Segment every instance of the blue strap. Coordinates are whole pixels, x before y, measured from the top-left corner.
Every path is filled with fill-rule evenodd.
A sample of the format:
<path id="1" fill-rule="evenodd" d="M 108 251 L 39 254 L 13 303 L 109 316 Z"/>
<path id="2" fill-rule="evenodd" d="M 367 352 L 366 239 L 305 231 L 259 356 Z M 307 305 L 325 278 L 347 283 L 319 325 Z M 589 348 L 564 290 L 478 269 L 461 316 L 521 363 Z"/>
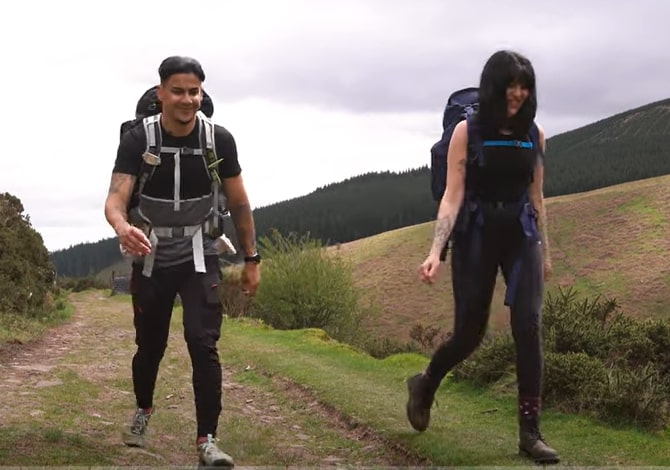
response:
<path id="1" fill-rule="evenodd" d="M 515 140 L 486 140 L 481 144 L 485 147 L 493 147 L 497 146 L 504 147 L 513 147 L 531 149 L 533 148 L 533 142 L 526 142 Z"/>
<path id="2" fill-rule="evenodd" d="M 524 204 L 520 213 L 520 220 L 525 240 L 520 252 L 513 265 L 508 279 L 506 293 L 504 303 L 507 306 L 511 306 L 514 301 L 518 287 L 524 251 L 532 246 L 535 240 L 535 236 L 537 233 L 537 229 L 531 205 L 526 196 Z"/>

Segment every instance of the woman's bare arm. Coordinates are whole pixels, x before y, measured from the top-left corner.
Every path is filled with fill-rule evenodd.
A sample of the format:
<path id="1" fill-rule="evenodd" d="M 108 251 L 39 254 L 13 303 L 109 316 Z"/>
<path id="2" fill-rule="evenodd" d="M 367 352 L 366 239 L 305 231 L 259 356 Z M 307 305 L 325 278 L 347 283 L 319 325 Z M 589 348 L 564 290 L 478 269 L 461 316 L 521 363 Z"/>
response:
<path id="1" fill-rule="evenodd" d="M 455 128 L 452 136 L 447 154 L 447 166 L 446 189 L 439 206 L 435 228 L 434 240 L 429 255 L 438 257 L 450 236 L 460 209 L 465 194 L 465 180 L 467 157 L 467 147 L 468 141 L 466 121 L 461 121 Z"/>
<path id="2" fill-rule="evenodd" d="M 544 259 L 546 263 L 551 261 L 549 247 L 547 224 L 547 216 L 543 192 L 544 172 L 543 158 L 539 158 L 534 171 L 533 180 L 529 189 L 529 199 L 535 210 L 537 215 L 537 227 L 541 237 Z M 543 129 L 539 126 L 539 141 L 542 154 L 545 154 L 546 146 Z"/>

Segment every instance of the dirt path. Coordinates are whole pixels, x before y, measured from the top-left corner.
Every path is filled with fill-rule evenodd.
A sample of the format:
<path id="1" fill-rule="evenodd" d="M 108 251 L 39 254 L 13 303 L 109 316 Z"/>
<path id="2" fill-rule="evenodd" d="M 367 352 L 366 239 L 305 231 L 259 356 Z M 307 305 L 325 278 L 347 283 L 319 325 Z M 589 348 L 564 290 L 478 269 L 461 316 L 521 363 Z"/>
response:
<path id="1" fill-rule="evenodd" d="M 145 449 L 128 448 L 120 441 L 120 433 L 132 413 L 133 400 L 130 376 L 130 362 L 134 349 L 131 311 L 126 302 L 95 292 L 72 296 L 75 309 L 72 321 L 51 330 L 37 343 L 14 347 L 0 356 L 0 426 L 12 429 L 19 441 L 21 436 L 42 437 L 46 444 L 54 440 L 58 445 L 47 452 L 49 461 L 31 462 L 23 453 L 31 450 L 9 445 L 4 454 L 0 445 L 0 466 L 24 461 L 28 464 L 48 464 L 173 465 L 192 465 L 196 462 L 193 442 L 195 425 L 190 363 L 179 323 L 173 320 L 169 345 L 162 363 L 156 388 L 155 406 L 157 411 L 151 422 L 151 441 Z M 234 456 L 238 465 L 320 465 L 390 466 L 416 463 L 401 450 L 388 445 L 369 430 L 352 427 L 347 418 L 317 402 L 306 390 L 281 378 L 269 378 L 260 371 L 253 371 L 245 381 L 243 371 L 224 365 L 224 410 L 220 420 L 219 434 L 223 448 Z M 63 441 L 77 448 L 70 453 L 62 449 Z M 235 382 L 233 376 L 243 378 Z"/>

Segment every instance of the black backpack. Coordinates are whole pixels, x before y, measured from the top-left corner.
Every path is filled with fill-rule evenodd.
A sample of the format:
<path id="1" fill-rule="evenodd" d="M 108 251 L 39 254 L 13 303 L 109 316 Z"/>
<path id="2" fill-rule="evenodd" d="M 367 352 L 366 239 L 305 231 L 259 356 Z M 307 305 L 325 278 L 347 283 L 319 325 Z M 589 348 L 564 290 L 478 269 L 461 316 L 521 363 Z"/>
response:
<path id="1" fill-rule="evenodd" d="M 136 105 L 135 118 L 121 124 L 120 129 L 120 139 L 129 130 L 140 124 L 145 117 L 155 115 L 161 112 L 161 104 L 157 97 L 157 85 L 150 88 L 141 96 Z M 200 110 L 208 119 L 212 117 L 214 110 L 213 102 L 210 96 L 203 90 L 203 97 Z"/>
<path id="2" fill-rule="evenodd" d="M 147 138 L 147 151 L 144 155 L 139 174 L 134 187 L 133 192 L 126 208 L 129 215 L 139 205 L 139 197 L 147 182 L 151 178 L 156 164 L 150 164 L 147 158 L 160 160 L 161 136 L 158 119 L 153 117 L 161 112 L 161 106 L 157 96 L 157 86 L 153 86 L 144 92 L 138 101 L 136 107 L 135 118 L 121 124 L 120 133 L 120 140 L 125 133 L 138 126 L 146 126 Z M 210 120 L 214 111 L 214 106 L 211 98 L 203 89 L 203 97 L 199 113 L 202 113 L 201 146 L 206 157 L 215 195 L 214 201 L 216 217 L 213 230 L 217 231 L 222 230 L 223 218 L 228 213 L 225 204 L 225 198 L 218 190 L 221 184 L 218 168 L 219 161 L 216 152 L 214 142 L 214 125 Z"/>

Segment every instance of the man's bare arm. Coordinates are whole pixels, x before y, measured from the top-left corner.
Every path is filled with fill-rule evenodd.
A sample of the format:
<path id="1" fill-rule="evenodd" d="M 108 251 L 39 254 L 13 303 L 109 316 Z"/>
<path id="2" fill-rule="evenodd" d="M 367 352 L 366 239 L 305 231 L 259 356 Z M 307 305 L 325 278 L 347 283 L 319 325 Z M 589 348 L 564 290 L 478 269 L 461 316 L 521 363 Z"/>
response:
<path id="1" fill-rule="evenodd" d="M 127 223 L 128 216 L 126 208 L 132 194 L 136 178 L 134 175 L 119 173 L 113 173 L 111 179 L 108 193 L 105 204 L 105 216 L 107 221 L 118 234 L 120 227 Z"/>
<path id="2" fill-rule="evenodd" d="M 439 206 L 435 229 L 434 238 L 430 254 L 438 257 L 451 234 L 464 197 L 466 165 L 467 161 L 467 131 L 466 122 L 464 121 L 457 125 L 452 136 L 447 157 L 447 187 Z"/>
<path id="3" fill-rule="evenodd" d="M 256 238 L 254 221 L 252 212 L 248 198 L 241 175 L 230 178 L 226 178 L 222 180 L 223 189 L 227 199 L 227 207 L 236 230 L 238 240 L 242 249 L 246 256 L 252 256 L 256 251 Z"/>

